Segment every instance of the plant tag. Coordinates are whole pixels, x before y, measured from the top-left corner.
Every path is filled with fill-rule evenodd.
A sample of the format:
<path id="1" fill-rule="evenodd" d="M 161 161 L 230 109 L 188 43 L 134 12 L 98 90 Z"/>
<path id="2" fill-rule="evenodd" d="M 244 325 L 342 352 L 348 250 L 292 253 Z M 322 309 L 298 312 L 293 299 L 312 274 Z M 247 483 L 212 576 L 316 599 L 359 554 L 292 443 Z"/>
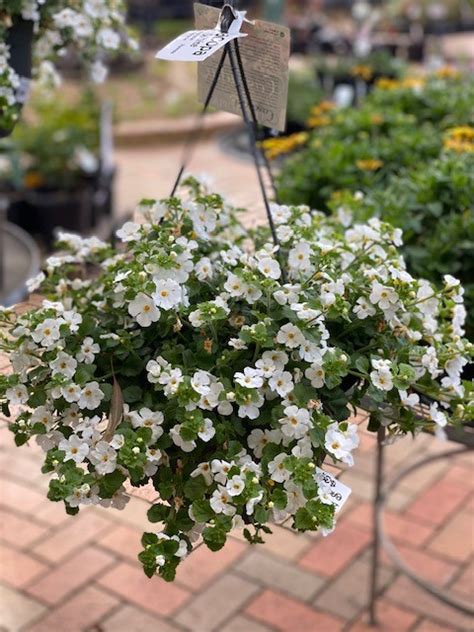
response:
<path id="1" fill-rule="evenodd" d="M 330 490 L 329 492 L 334 504 L 336 513 L 341 509 L 348 499 L 352 491 L 349 487 L 340 482 L 333 476 L 320 468 L 316 468 L 316 480 L 318 484 Z"/>
<path id="2" fill-rule="evenodd" d="M 285 130 L 288 92 L 290 41 L 290 32 L 287 27 L 259 20 L 248 22 L 244 20 L 242 31 L 248 36 L 239 43 L 244 68 L 258 123 L 280 131 Z M 229 61 L 227 58 L 224 65 L 211 102 L 214 108 L 242 116 L 240 105 Z M 220 56 L 215 56 L 198 65 L 198 99 L 204 103 L 215 74 Z M 214 25 L 220 14 L 219 9 L 198 3 L 194 7 L 197 29 L 207 29 Z"/>
<path id="3" fill-rule="evenodd" d="M 245 17 L 245 12 L 236 12 L 236 18 L 232 23 L 227 34 L 220 31 L 219 24 L 215 28 L 211 28 L 189 31 L 181 35 L 166 46 L 156 54 L 156 58 L 163 60 L 188 62 L 197 61 L 204 61 L 227 44 L 234 39 L 246 37 L 246 34 L 240 32 L 241 27 Z"/>

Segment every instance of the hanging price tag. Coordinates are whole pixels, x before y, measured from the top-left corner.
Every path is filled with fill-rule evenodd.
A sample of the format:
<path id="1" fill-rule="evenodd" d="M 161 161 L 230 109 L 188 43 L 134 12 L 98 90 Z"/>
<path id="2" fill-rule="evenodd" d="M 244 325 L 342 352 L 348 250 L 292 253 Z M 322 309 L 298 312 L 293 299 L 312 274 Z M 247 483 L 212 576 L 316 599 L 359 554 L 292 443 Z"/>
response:
<path id="1" fill-rule="evenodd" d="M 240 42 L 240 50 L 250 92 L 254 103 L 256 116 L 259 123 L 271 128 L 284 131 L 286 124 L 286 113 L 288 93 L 290 42 L 290 32 L 287 27 L 260 20 L 256 20 L 242 25 L 242 29 L 248 36 Z M 226 61 L 210 104 L 216 109 L 223 110 L 241 116 L 241 109 L 229 61 Z M 198 66 L 198 95 L 201 102 L 205 101 L 217 69 L 220 56 L 214 56 Z M 207 29 L 214 25 L 220 14 L 219 9 L 198 3 L 194 5 L 197 29 Z"/>
<path id="2" fill-rule="evenodd" d="M 195 61 L 203 61 L 207 59 L 217 51 L 234 39 L 246 37 L 246 34 L 239 32 L 245 17 L 245 12 L 236 12 L 236 16 L 227 33 L 223 33 L 218 26 L 212 29 L 198 30 L 189 31 L 181 35 L 166 46 L 156 54 L 156 58 L 163 60 L 188 62 Z"/>
<path id="3" fill-rule="evenodd" d="M 340 482 L 334 477 L 320 468 L 316 468 L 316 480 L 319 485 L 329 492 L 329 494 L 334 504 L 336 513 L 341 509 L 348 499 L 352 491 L 349 487 Z"/>

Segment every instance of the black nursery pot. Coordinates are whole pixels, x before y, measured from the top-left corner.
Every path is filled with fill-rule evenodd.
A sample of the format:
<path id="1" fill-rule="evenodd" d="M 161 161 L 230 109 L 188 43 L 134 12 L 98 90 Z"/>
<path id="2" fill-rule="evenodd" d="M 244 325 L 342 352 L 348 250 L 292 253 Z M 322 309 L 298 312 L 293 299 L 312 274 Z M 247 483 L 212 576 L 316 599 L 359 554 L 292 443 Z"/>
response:
<path id="1" fill-rule="evenodd" d="M 41 237 L 47 247 L 51 247 L 55 238 L 55 229 L 58 228 L 80 233 L 85 233 L 90 230 L 93 225 L 94 216 L 93 205 L 93 188 L 89 186 L 84 186 L 73 190 L 39 189 L 25 191 L 23 213 L 27 214 L 29 229 L 32 233 Z"/>
<path id="2" fill-rule="evenodd" d="M 7 30 L 6 43 L 10 50 L 10 56 L 9 63 L 23 81 L 31 79 L 32 73 L 32 55 L 33 33 L 33 22 L 29 20 L 25 20 L 19 18 L 14 20 L 13 25 Z M 19 111 L 21 111 L 26 95 L 26 89 L 23 84 L 18 91 L 19 101 L 17 106 Z M 10 127 L 6 128 L 0 128 L 0 138 L 9 136 L 13 130 L 14 124 Z"/>

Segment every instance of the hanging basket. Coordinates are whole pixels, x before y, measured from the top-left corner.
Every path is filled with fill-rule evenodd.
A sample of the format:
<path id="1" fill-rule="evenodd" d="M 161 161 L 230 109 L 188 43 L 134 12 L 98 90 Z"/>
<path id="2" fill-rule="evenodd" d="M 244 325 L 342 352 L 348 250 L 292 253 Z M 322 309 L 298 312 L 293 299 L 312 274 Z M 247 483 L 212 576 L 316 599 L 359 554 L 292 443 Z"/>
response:
<path id="1" fill-rule="evenodd" d="M 32 74 L 32 54 L 33 32 L 33 22 L 19 18 L 13 22 L 13 25 L 8 29 L 5 41 L 10 51 L 10 57 L 9 61 L 10 65 L 20 78 L 20 84 L 16 93 L 18 117 L 26 100 L 28 89 Z M 13 131 L 16 121 L 12 121 L 10 125 L 0 126 L 0 138 L 9 136 Z M 0 109 L 0 121 L 2 117 L 2 112 Z"/>

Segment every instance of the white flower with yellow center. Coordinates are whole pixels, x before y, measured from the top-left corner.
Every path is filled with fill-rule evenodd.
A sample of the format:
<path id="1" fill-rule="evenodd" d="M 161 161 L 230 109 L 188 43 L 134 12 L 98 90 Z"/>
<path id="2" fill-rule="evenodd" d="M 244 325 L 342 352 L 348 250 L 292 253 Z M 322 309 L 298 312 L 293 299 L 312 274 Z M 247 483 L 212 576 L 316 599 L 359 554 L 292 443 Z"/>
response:
<path id="1" fill-rule="evenodd" d="M 71 435 L 69 439 L 63 439 L 58 446 L 59 450 L 64 451 L 65 453 L 64 461 L 73 460 L 77 464 L 82 463 L 89 453 L 89 445 L 82 439 L 75 435 Z"/>
<path id="2" fill-rule="evenodd" d="M 153 299 L 156 306 L 165 310 L 170 310 L 174 308 L 182 302 L 182 294 L 180 286 L 176 281 L 169 279 L 159 279 L 155 281 L 156 290 L 153 295 Z"/>
<path id="3" fill-rule="evenodd" d="M 141 292 L 128 304 L 128 312 L 137 322 L 142 327 L 148 327 L 160 319 L 160 310 L 156 307 L 152 298 Z"/>

